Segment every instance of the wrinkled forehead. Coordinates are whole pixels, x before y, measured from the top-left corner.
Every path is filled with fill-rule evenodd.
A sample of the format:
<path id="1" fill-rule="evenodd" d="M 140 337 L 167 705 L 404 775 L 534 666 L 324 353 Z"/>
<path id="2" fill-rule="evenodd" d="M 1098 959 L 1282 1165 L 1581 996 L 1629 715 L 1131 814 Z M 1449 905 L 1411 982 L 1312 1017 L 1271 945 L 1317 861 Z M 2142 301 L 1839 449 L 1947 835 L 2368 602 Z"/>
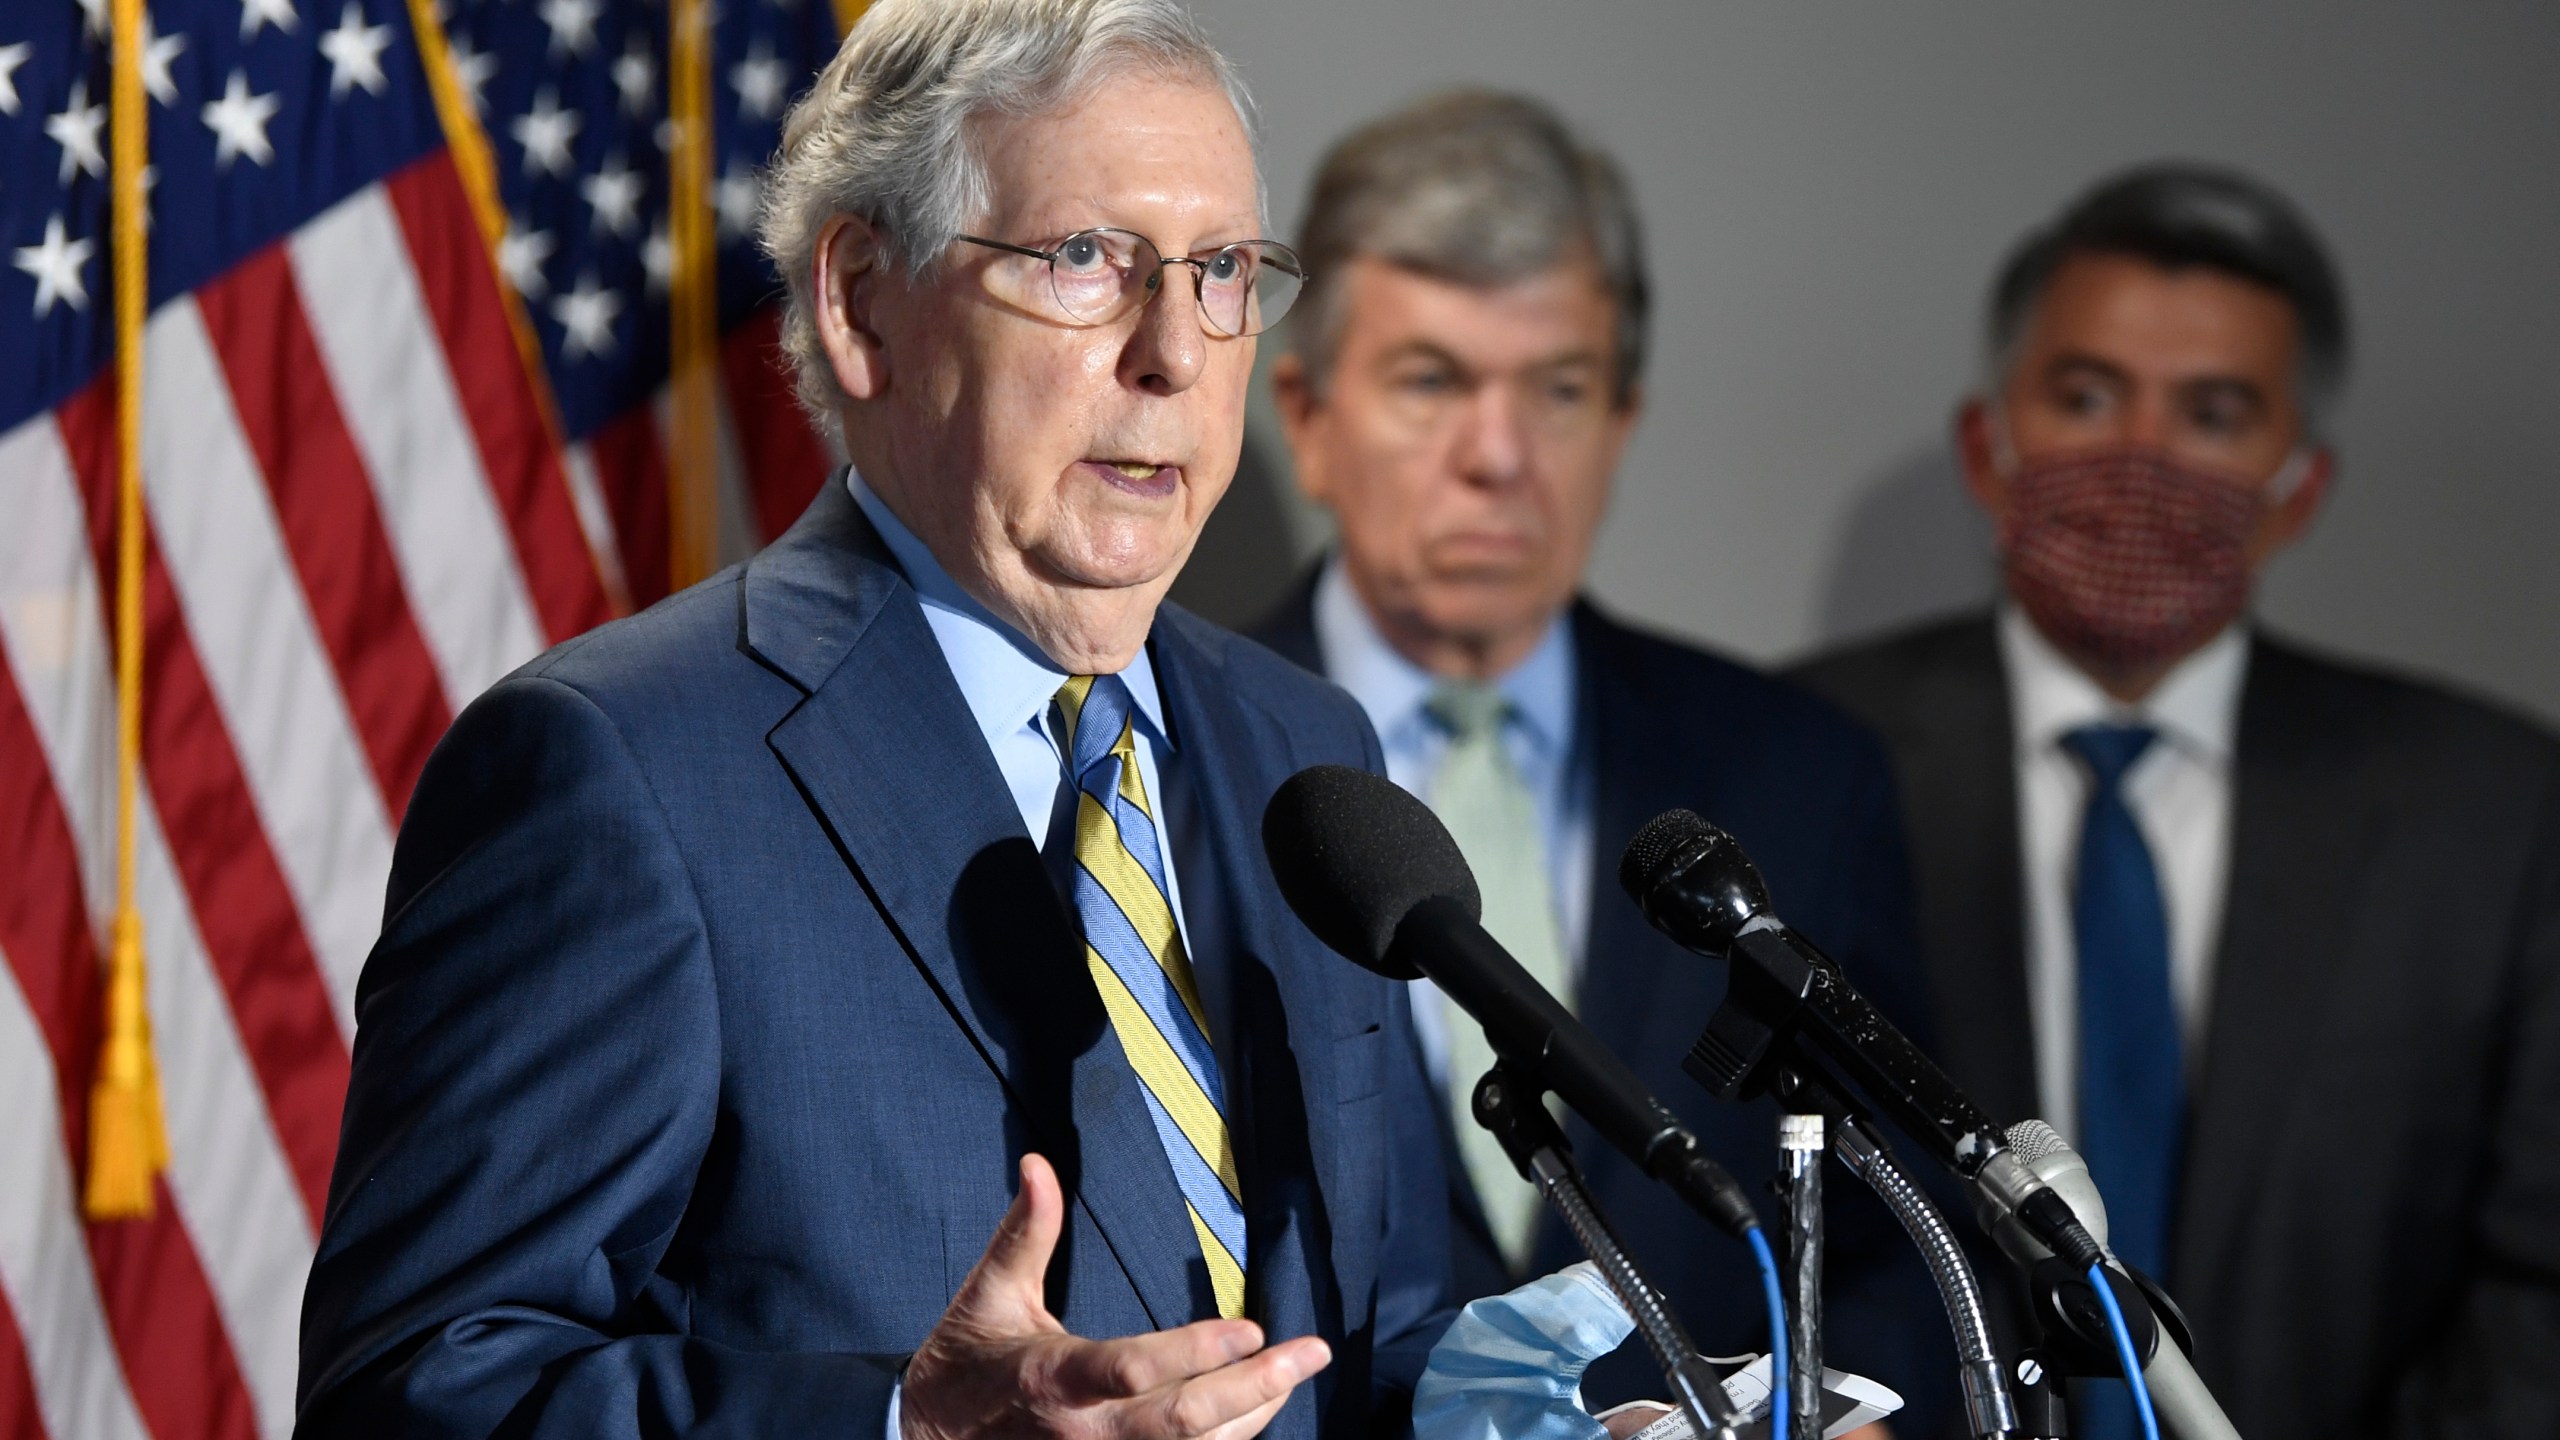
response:
<path id="1" fill-rule="evenodd" d="M 990 225 L 1120 226 L 1185 246 L 1205 238 L 1238 239 L 1260 234 L 1265 210 L 1255 143 L 1236 101 L 1215 79 L 1137 59 L 1101 69 L 1055 101 L 1027 111 L 992 110 L 973 120 L 973 140 L 984 177 L 983 218 Z M 1158 236 L 1148 227 L 1167 224 L 1185 232 Z"/>

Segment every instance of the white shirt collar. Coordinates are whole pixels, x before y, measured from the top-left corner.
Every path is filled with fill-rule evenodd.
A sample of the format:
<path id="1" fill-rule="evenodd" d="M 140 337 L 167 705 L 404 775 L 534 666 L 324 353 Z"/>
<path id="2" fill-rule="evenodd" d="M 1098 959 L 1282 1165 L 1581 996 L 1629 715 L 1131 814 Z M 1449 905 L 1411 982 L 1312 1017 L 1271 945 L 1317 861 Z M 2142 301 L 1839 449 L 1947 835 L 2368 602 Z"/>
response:
<path id="1" fill-rule="evenodd" d="M 2115 699 L 2059 651 L 2015 604 L 2002 604 L 1998 621 L 1999 643 L 2009 676 L 2014 730 L 2022 755 L 2047 752 L 2069 731 L 2092 723 L 2141 724 L 2153 727 L 2174 745 L 2211 764 L 2227 765 L 2235 749 L 2238 709 L 2247 667 L 2248 646 L 2245 623 L 2236 621 L 2175 667 L 2145 699 L 2131 706 Z"/>
<path id="2" fill-rule="evenodd" d="M 1379 630 L 1355 592 L 1338 553 L 1327 560 L 1317 580 L 1313 601 L 1313 625 L 1328 675 L 1362 704 L 1383 740 L 1396 730 L 1428 723 L 1425 707 L 1440 680 L 1398 653 Z M 1536 648 L 1494 684 L 1512 704 L 1514 717 L 1537 753 L 1548 756 L 1564 755 L 1572 742 L 1575 713 L 1576 654 L 1568 616 L 1554 616 Z"/>
<path id="3" fill-rule="evenodd" d="M 1029 724 L 1044 731 L 1048 707 L 1069 674 L 1026 638 L 961 589 L 927 547 L 848 466 L 845 484 L 917 593 L 928 624 L 981 731 L 991 747 Z M 1155 741 L 1173 749 L 1147 647 L 1142 646 L 1121 675 Z"/>

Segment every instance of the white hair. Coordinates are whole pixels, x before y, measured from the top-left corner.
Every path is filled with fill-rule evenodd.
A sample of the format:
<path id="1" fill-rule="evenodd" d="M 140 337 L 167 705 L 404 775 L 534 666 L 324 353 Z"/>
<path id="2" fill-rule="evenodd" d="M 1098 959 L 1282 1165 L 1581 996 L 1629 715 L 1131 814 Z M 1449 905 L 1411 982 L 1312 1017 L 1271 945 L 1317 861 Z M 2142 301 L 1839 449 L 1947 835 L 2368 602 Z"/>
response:
<path id="1" fill-rule="evenodd" d="M 787 286 L 780 342 L 794 368 L 800 401 L 823 421 L 842 399 L 818 339 L 812 267 L 820 234 L 836 215 L 858 216 L 879 230 L 889 255 L 921 278 L 990 206 L 988 181 L 974 143 L 973 122 L 985 114 L 1030 115 L 1071 103 L 1107 76 L 1139 68 L 1213 84 L 1226 92 L 1250 138 L 1254 133 L 1252 102 L 1236 71 L 1177 0 L 877 0 L 848 33 L 838 53 L 785 119 L 780 149 L 766 177 L 759 239 Z"/>

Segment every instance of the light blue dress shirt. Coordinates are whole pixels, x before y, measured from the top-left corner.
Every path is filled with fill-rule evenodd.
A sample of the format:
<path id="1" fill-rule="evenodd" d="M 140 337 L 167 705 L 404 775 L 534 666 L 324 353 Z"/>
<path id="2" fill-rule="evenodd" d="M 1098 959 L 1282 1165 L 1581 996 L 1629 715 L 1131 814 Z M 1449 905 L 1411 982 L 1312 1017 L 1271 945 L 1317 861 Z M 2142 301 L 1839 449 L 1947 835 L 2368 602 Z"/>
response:
<path id="1" fill-rule="evenodd" d="M 1034 845 L 1046 844 L 1053 804 L 1067 778 L 1065 753 L 1050 726 L 1051 702 L 1069 675 L 1031 642 L 961 590 L 918 537 L 849 469 L 846 484 L 918 595 L 929 628 L 1007 784 Z M 1121 676 L 1135 700 L 1137 761 L 1151 800 L 1164 795 L 1159 757 L 1174 750 L 1148 651 L 1142 646 Z M 1165 857 L 1170 905 L 1187 947 L 1189 937 L 1162 804 L 1153 805 L 1159 855 Z"/>
<path id="2" fill-rule="evenodd" d="M 1034 645 L 961 589 L 918 537 L 848 468 L 844 475 L 848 489 L 918 595 L 929 628 L 1004 777 L 1034 845 L 1046 844 L 1051 813 L 1062 783 L 1067 783 L 1065 752 L 1049 725 L 1051 703 L 1069 675 Z M 1121 675 L 1133 696 L 1138 763 L 1150 799 L 1164 795 L 1158 756 L 1173 749 L 1149 655 L 1143 646 Z M 1159 854 L 1164 860 L 1170 907 L 1187 949 L 1190 942 L 1162 803 L 1152 805 Z M 891 1394 L 882 1440 L 901 1440 L 903 1382 Z"/>
<path id="3" fill-rule="evenodd" d="M 1568 615 L 1558 614 L 1533 652 L 1494 683 L 1513 707 L 1504 729 L 1505 746 L 1533 795 L 1567 964 L 1578 981 L 1583 962 L 1591 895 L 1593 788 L 1588 746 L 1579 744 L 1578 658 Z M 1328 676 L 1360 702 L 1380 738 L 1390 779 L 1430 804 L 1430 784 L 1451 738 L 1426 708 L 1438 680 L 1397 652 L 1375 626 L 1336 555 L 1321 570 L 1313 596 L 1313 627 Z M 1416 1032 L 1434 1079 L 1445 1083 L 1450 1017 L 1446 998 L 1428 980 L 1414 982 Z"/>

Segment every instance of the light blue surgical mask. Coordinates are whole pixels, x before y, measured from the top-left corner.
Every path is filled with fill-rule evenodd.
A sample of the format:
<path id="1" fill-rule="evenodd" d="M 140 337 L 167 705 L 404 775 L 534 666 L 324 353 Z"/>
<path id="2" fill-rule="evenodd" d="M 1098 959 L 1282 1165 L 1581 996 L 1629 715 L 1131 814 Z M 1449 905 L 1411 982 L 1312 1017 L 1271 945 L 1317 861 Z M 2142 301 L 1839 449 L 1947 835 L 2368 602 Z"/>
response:
<path id="1" fill-rule="evenodd" d="M 1633 1322 L 1596 1268 L 1586 1261 L 1513 1290 L 1469 1303 L 1433 1351 L 1414 1395 L 1414 1440 L 1607 1440 L 1607 1430 L 1582 1404 L 1579 1381 L 1591 1363 L 1618 1348 L 1633 1330 Z M 1897 1412 L 1902 1400 L 1892 1390 L 1866 1378 L 1826 1367 L 1825 1440 Z M 1769 1357 L 1711 1357 L 1721 1366 L 1741 1367 L 1725 1377 L 1724 1390 L 1738 1409 L 1744 1437 L 1766 1435 L 1770 1394 Z M 1676 1410 L 1647 1432 L 1690 1440 L 1694 1433 Z"/>
<path id="2" fill-rule="evenodd" d="M 1607 1440 L 1606 1430 L 1582 1405 L 1579 1381 L 1591 1362 L 1617 1349 L 1634 1325 L 1596 1268 L 1585 1261 L 1503 1294 L 1471 1301 L 1432 1352 L 1415 1394 L 1413 1420 L 1416 1440 Z"/>

